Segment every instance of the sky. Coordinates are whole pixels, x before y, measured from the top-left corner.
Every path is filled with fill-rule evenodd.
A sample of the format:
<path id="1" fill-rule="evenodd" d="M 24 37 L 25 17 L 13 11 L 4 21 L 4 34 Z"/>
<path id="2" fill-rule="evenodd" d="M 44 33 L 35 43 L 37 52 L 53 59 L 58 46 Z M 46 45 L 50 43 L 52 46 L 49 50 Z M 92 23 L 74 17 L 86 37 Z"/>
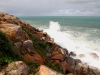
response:
<path id="1" fill-rule="evenodd" d="M 0 11 L 2 11 L 8 13 L 12 15 L 21 16 L 100 16 L 100 0 L 0 0 Z"/>

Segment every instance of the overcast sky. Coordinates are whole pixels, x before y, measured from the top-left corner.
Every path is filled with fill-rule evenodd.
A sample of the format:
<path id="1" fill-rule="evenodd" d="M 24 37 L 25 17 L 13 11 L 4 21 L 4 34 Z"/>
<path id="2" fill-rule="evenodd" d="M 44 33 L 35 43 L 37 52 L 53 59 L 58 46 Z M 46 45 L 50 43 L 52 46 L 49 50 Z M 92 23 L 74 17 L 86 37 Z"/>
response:
<path id="1" fill-rule="evenodd" d="M 3 11 L 13 15 L 20 16 L 100 16 L 100 0 L 0 0 L 0 11 Z"/>

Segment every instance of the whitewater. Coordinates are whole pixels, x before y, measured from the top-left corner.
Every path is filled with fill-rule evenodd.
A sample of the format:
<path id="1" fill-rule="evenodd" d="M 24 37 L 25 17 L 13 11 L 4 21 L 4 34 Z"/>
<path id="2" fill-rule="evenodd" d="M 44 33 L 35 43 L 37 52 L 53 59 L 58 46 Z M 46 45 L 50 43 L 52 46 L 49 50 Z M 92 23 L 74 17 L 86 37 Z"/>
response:
<path id="1" fill-rule="evenodd" d="M 65 48 L 70 52 L 74 52 L 77 56 L 73 57 L 75 59 L 80 59 L 82 62 L 98 68 L 99 70 L 100 68 L 100 17 L 76 17 L 72 16 L 74 17 L 68 16 L 36 16 L 32 17 L 23 17 L 19 18 L 21 19 L 28 22 L 31 25 L 39 29 L 45 31 L 43 32 L 47 32 L 50 36 L 52 38 L 54 38 L 54 42 L 55 42 L 61 46 Z M 94 58 L 89 54 L 91 53 L 96 53 L 98 57 L 99 58 Z M 83 54 L 84 56 L 85 57 L 80 57 L 80 54 Z"/>
<path id="2" fill-rule="evenodd" d="M 90 53 L 97 53 L 95 54 L 100 55 L 100 52 L 98 51 L 96 51 L 89 47 L 90 46 L 94 43 L 87 43 L 87 42 L 84 37 L 80 36 L 78 39 L 66 32 L 69 32 L 67 31 L 61 31 L 61 28 L 59 23 L 57 22 L 50 21 L 50 24 L 48 29 L 44 29 L 44 31 L 48 33 L 53 39 L 54 37 L 54 41 L 59 45 L 67 49 L 68 49 L 69 52 L 71 52 L 71 51 L 75 53 L 77 56 L 72 58 L 76 59 L 77 59 L 77 58 L 81 60 L 82 62 L 90 65 L 98 68 L 99 70 L 100 68 L 100 58 L 96 58 L 96 59 L 91 56 Z M 80 54 L 84 54 L 84 57 L 83 58 L 79 57 Z"/>

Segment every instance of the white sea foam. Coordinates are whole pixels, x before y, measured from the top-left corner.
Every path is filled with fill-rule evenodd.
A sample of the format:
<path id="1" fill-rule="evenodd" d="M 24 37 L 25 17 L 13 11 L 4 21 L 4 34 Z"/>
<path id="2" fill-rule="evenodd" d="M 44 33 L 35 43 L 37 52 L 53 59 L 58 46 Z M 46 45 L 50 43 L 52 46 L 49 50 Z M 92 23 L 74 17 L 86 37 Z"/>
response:
<path id="1" fill-rule="evenodd" d="M 100 56 L 99 57 L 99 58 L 95 59 L 90 56 L 90 55 L 88 54 L 92 52 L 98 54 L 96 55 L 100 55 L 100 52 L 98 50 L 98 52 L 92 49 L 92 47 L 96 45 L 92 44 L 94 43 L 88 42 L 87 41 L 87 40 L 83 37 L 88 35 L 83 35 L 78 38 L 79 39 L 76 38 L 72 35 L 68 33 L 67 32 L 69 31 L 65 32 L 61 32 L 60 29 L 60 24 L 57 22 L 50 21 L 49 29 L 45 29 L 44 31 L 46 31 L 53 39 L 54 37 L 54 41 L 58 44 L 65 48 L 66 48 L 70 51 L 68 52 L 72 51 L 76 53 L 77 55 L 77 56 L 73 58 L 78 58 L 82 60 L 84 64 L 85 63 L 88 63 L 89 65 L 97 67 L 99 69 L 100 69 L 99 62 L 100 64 Z M 81 54 L 85 54 L 85 57 L 84 58 L 80 58 L 79 55 Z M 89 46 L 93 46 L 91 47 Z"/>

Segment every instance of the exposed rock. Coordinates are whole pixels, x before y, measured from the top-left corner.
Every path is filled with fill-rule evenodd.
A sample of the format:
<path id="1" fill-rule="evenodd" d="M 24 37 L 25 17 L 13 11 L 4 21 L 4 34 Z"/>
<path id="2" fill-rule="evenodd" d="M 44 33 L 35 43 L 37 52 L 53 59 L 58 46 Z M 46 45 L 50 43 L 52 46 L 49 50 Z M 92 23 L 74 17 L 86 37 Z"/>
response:
<path id="1" fill-rule="evenodd" d="M 64 59 L 63 55 L 61 54 L 56 54 L 58 55 L 53 55 L 55 56 L 51 57 L 51 60 L 58 60 L 63 61 Z"/>
<path id="2" fill-rule="evenodd" d="M 29 70 L 28 66 L 24 63 L 22 62 L 24 61 L 16 61 L 18 62 L 13 62 L 9 64 L 6 70 L 6 71 L 8 74 L 9 75 L 28 75 L 28 70 Z"/>
<path id="3" fill-rule="evenodd" d="M 29 53 L 33 53 L 34 50 L 33 43 L 31 40 L 27 40 L 23 42 L 23 47 L 26 51 L 27 49 Z"/>
<path id="4" fill-rule="evenodd" d="M 62 69 L 65 74 L 68 73 L 72 73 L 73 72 L 69 64 L 65 61 L 61 62 L 61 67 Z"/>
<path id="5" fill-rule="evenodd" d="M 49 46 L 46 47 L 46 52 L 49 53 L 51 53 L 51 50 Z"/>
<path id="6" fill-rule="evenodd" d="M 75 65 L 75 62 L 73 58 L 72 57 L 68 57 L 66 61 L 69 63 L 67 64 L 73 65 L 71 66 Z"/>
<path id="7" fill-rule="evenodd" d="M 76 56 L 77 55 L 73 52 L 70 52 L 71 57 L 72 56 Z"/>
<path id="8" fill-rule="evenodd" d="M 95 53 L 90 53 L 91 57 L 94 57 L 92 58 L 96 59 L 100 57 Z"/>
<path id="9" fill-rule="evenodd" d="M 73 59 L 75 60 L 75 64 L 81 63 L 83 62 L 79 59 Z"/>
<path id="10" fill-rule="evenodd" d="M 28 62 L 35 62 L 34 57 L 29 54 L 25 54 L 24 57 L 24 59 Z"/>
<path id="11" fill-rule="evenodd" d="M 55 45 L 57 43 L 50 41 L 45 41 L 51 45 Z"/>
<path id="12" fill-rule="evenodd" d="M 80 66 L 81 63 L 79 63 L 75 66 L 74 70 L 75 72 L 80 73 L 80 68 L 81 70 L 82 65 Z"/>
<path id="13" fill-rule="evenodd" d="M 35 53 L 35 55 L 34 53 L 32 57 L 30 54 L 26 54 L 24 55 L 24 59 L 28 62 L 36 62 L 40 64 L 44 64 L 44 62 L 42 58 L 39 54 Z"/>
<path id="14" fill-rule="evenodd" d="M 84 54 L 80 54 L 79 57 L 82 58 L 86 56 Z"/>
<path id="15" fill-rule="evenodd" d="M 59 64 L 60 66 L 61 62 L 58 60 L 52 60 L 54 63 L 54 65 Z"/>
<path id="16" fill-rule="evenodd" d="M 22 46 L 22 42 L 17 42 L 13 44 L 18 48 L 16 49 L 20 49 Z"/>
<path id="17" fill-rule="evenodd" d="M 54 51 L 58 50 L 59 46 L 57 44 L 54 48 Z"/>
<path id="18" fill-rule="evenodd" d="M 67 49 L 59 48 L 58 47 L 58 52 L 64 55 L 64 56 L 68 55 L 68 50 Z"/>
<path id="19" fill-rule="evenodd" d="M 46 56 L 46 57 L 50 59 L 51 57 L 51 53 L 47 53 Z"/>
<path id="20" fill-rule="evenodd" d="M 69 75 L 75 75 L 72 73 L 68 73 L 70 74 L 66 74 Z"/>
<path id="21" fill-rule="evenodd" d="M 54 51 L 50 54 L 52 54 L 52 56 L 58 55 L 59 54 L 58 51 Z"/>
<path id="22" fill-rule="evenodd" d="M 0 71 L 0 75 L 5 75 L 5 71 Z"/>
<path id="23" fill-rule="evenodd" d="M 39 70 L 37 74 L 40 75 L 64 75 L 62 74 L 57 72 L 43 65 L 42 64 L 39 68 Z"/>

